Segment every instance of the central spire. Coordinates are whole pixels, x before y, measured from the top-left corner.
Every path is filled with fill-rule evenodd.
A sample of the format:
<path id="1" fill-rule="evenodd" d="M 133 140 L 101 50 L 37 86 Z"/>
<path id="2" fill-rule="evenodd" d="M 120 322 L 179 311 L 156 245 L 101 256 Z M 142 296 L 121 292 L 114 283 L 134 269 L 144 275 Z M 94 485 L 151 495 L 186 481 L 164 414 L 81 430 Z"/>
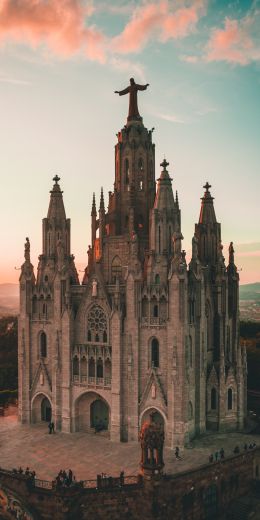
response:
<path id="1" fill-rule="evenodd" d="M 121 96 L 129 93 L 129 110 L 128 115 L 127 122 L 136 121 L 142 121 L 142 117 L 140 116 L 138 108 L 137 95 L 138 90 L 146 90 L 149 85 L 149 84 L 144 85 L 140 85 L 135 83 L 134 78 L 130 78 L 130 85 L 124 89 L 120 91 L 114 91 Z"/>

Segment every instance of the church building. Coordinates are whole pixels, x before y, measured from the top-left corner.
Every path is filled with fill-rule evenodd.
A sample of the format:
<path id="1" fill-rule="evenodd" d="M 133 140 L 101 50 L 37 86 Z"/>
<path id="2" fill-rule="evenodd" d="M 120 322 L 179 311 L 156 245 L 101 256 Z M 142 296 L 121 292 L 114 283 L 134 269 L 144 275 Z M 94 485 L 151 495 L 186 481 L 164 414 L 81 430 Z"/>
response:
<path id="1" fill-rule="evenodd" d="M 243 430 L 247 407 L 246 394 L 247 369 L 246 354 L 239 344 L 239 277 L 235 263 L 233 243 L 229 243 L 229 265 L 225 264 L 221 239 L 221 225 L 217 221 L 209 183 L 205 183 L 199 215 L 192 240 L 192 258 L 187 266 L 186 252 L 182 248 L 181 215 L 177 194 L 168 170 L 168 161 L 163 160 L 159 177 L 156 182 L 153 131 L 146 128 L 138 111 L 137 90 L 145 90 L 148 85 L 137 85 L 132 78 L 128 87 L 117 94 L 129 94 L 129 112 L 126 124 L 117 134 L 114 189 L 109 192 L 106 211 L 102 188 L 98 209 L 93 195 L 91 218 L 91 244 L 88 250 L 88 259 L 82 283 L 80 283 L 71 250 L 70 221 L 66 215 L 59 177 L 55 175 L 47 214 L 42 227 L 42 247 L 36 275 L 30 260 L 30 243 L 27 237 L 20 279 L 19 351 L 19 418 L 22 424 L 53 420 L 56 429 L 65 432 L 83 431 L 108 436 L 113 441 L 137 442 L 142 424 L 148 419 L 160 424 L 164 430 L 166 446 L 187 445 L 191 439 L 209 430 L 222 431 Z"/>

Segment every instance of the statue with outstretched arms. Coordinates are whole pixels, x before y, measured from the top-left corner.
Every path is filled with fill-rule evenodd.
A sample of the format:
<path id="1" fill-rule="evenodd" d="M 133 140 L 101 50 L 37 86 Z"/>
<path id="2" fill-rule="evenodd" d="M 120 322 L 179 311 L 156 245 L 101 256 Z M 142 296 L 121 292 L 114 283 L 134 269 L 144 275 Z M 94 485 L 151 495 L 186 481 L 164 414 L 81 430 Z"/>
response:
<path id="1" fill-rule="evenodd" d="M 141 117 L 138 110 L 137 94 L 138 90 L 146 90 L 149 85 L 149 84 L 144 85 L 140 85 L 136 83 L 135 84 L 134 78 L 130 78 L 130 85 L 124 89 L 120 91 L 114 91 L 121 96 L 129 93 L 129 108 L 128 119 L 140 119 Z"/>

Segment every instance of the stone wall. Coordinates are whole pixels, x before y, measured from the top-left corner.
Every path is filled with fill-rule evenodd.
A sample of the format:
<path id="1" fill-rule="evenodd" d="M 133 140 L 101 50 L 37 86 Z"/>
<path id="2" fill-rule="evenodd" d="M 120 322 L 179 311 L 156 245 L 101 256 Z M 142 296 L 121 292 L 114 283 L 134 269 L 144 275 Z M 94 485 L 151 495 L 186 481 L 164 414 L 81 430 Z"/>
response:
<path id="1" fill-rule="evenodd" d="M 228 518 L 227 514 L 229 506 L 233 501 L 251 492 L 255 480 L 259 479 L 260 459 L 260 448 L 228 458 L 216 463 L 208 464 L 194 470 L 174 475 L 159 475 L 152 478 L 146 477 L 126 478 L 124 484 L 117 479 L 111 482 L 103 481 L 103 487 L 97 488 L 95 482 L 87 481 L 74 487 L 57 489 L 53 488 L 51 482 L 35 480 L 29 477 L 0 469 L 0 519 L 12 518 L 6 511 L 7 507 L 19 509 L 26 512 L 28 520 L 108 520 L 137 520 L 141 519 L 150 520 L 156 519 L 161 520 L 199 520 L 216 519 L 223 520 Z"/>

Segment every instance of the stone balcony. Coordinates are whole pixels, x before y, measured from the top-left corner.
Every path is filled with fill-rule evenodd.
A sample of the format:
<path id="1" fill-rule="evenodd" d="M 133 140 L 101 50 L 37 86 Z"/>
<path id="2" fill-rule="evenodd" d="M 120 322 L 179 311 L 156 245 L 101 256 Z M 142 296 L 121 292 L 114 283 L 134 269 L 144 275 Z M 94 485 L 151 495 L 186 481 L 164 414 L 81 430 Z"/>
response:
<path id="1" fill-rule="evenodd" d="M 81 376 L 77 375 L 73 375 L 73 384 L 79 385 L 82 386 L 86 386 L 90 388 L 96 388 L 111 389 L 111 377 L 94 377 L 83 375 Z"/>
<path id="2" fill-rule="evenodd" d="M 142 317 L 141 320 L 141 326 L 144 327 L 165 327 L 167 319 L 164 317 Z"/>

